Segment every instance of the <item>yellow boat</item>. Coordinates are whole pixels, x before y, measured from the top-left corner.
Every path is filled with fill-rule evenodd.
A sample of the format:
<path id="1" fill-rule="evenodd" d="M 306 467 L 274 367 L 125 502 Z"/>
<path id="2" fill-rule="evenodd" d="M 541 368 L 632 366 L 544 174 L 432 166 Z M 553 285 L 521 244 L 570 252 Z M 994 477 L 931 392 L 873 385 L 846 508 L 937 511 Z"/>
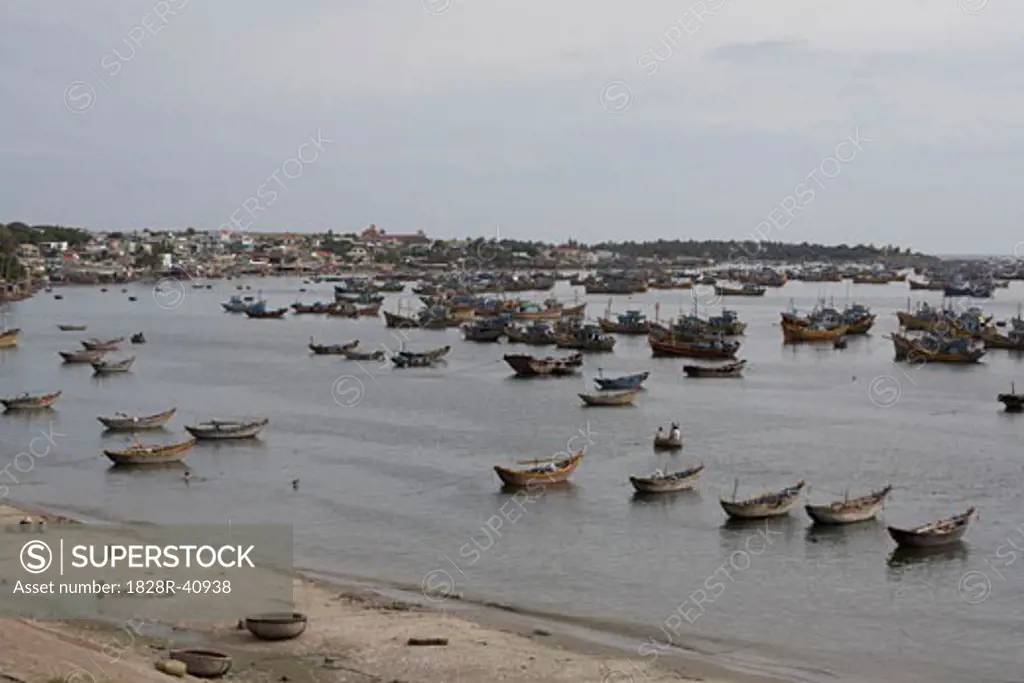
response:
<path id="1" fill-rule="evenodd" d="M 788 343 L 805 342 L 831 342 L 847 333 L 849 325 L 842 325 L 832 328 L 823 328 L 812 325 L 806 326 L 790 323 L 785 321 L 781 323 L 783 333 L 784 341 Z"/>

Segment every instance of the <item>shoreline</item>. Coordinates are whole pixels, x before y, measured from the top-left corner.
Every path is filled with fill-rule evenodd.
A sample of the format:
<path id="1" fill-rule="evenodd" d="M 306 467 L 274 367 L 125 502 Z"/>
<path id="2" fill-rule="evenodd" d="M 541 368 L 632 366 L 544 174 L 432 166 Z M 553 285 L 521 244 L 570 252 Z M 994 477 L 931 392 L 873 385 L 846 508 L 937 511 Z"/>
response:
<path id="1" fill-rule="evenodd" d="M 489 683 L 496 680 L 515 682 L 665 683 L 689 679 L 706 683 L 775 683 L 794 679 L 735 669 L 716 661 L 714 656 L 676 646 L 647 662 L 635 648 L 644 637 L 606 630 L 587 620 L 544 614 L 506 605 L 457 598 L 436 603 L 427 595 L 416 596 L 408 587 L 361 581 L 338 575 L 296 568 L 293 578 L 295 609 L 309 616 L 309 630 L 297 640 L 269 643 L 256 640 L 232 622 L 147 623 L 138 628 L 102 622 L 36 622 L 19 618 L 4 618 L 5 639 L 0 639 L 0 673 L 28 683 L 54 679 L 52 652 L 61 651 L 59 677 L 67 683 L 93 683 L 123 679 L 166 680 L 153 666 L 174 646 L 206 647 L 226 652 L 234 658 L 233 675 L 260 681 L 318 681 L 323 669 L 343 671 L 362 677 L 342 680 L 423 683 Z M 26 516 L 52 524 L 80 524 L 80 520 L 42 508 L 6 500 L 0 503 L 0 524 L 14 524 Z M 410 647 L 405 642 L 411 637 L 448 637 L 445 647 Z"/>

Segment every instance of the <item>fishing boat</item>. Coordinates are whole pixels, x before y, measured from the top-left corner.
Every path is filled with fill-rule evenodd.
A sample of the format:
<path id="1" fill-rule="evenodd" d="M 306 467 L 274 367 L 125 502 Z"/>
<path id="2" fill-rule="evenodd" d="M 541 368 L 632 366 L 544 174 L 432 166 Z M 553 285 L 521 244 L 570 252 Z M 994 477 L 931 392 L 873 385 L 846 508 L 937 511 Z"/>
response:
<path id="1" fill-rule="evenodd" d="M 1001 349 L 1017 351 L 1024 351 L 1024 331 L 1017 328 L 1012 329 L 1005 335 L 998 332 L 992 328 L 986 328 L 983 332 L 981 337 L 986 349 Z"/>
<path id="2" fill-rule="evenodd" d="M 338 344 L 330 345 L 316 344 L 312 335 L 307 346 L 314 355 L 343 355 L 348 351 L 354 350 L 359 345 L 359 340 L 354 340 L 344 344 Z"/>
<path id="3" fill-rule="evenodd" d="M 58 353 L 66 364 L 91 364 L 100 361 L 107 352 L 102 350 L 84 350 L 80 351 L 59 351 Z"/>
<path id="4" fill-rule="evenodd" d="M 133 344 L 142 344 L 146 343 L 146 339 L 143 333 L 139 332 L 131 336 L 130 341 Z"/>
<path id="5" fill-rule="evenodd" d="M 50 394 L 40 395 L 33 396 L 25 392 L 22 396 L 0 399 L 0 403 L 9 411 L 16 410 L 25 410 L 50 408 L 61 395 L 63 391 L 58 391 Z"/>
<path id="6" fill-rule="evenodd" d="M 230 421 L 212 420 L 192 426 L 185 425 L 185 429 L 197 440 L 233 440 L 255 438 L 265 427 L 269 421 L 268 417 L 255 420 L 247 421 Z"/>
<path id="7" fill-rule="evenodd" d="M 699 378 L 712 377 L 741 377 L 747 362 L 745 359 L 740 361 L 732 362 L 714 366 L 706 365 L 688 364 L 683 366 L 683 372 L 689 377 Z"/>
<path id="8" fill-rule="evenodd" d="M 944 296 L 949 297 L 967 297 L 975 299 L 982 298 L 991 298 L 994 293 L 994 284 L 988 283 L 979 283 L 961 282 L 959 283 L 949 283 L 944 288 Z"/>
<path id="9" fill-rule="evenodd" d="M 947 338 L 932 332 L 919 339 L 913 339 L 893 332 L 888 338 L 892 340 L 894 345 L 894 360 L 916 363 L 977 364 L 987 352 L 984 347 L 975 346 L 970 339 L 962 337 Z"/>
<path id="10" fill-rule="evenodd" d="M 646 494 L 675 492 L 687 490 L 692 490 L 704 469 L 703 463 L 696 466 L 685 470 L 666 473 L 659 469 L 655 470 L 652 474 L 645 476 L 629 476 L 630 481 L 637 492 Z"/>
<path id="11" fill-rule="evenodd" d="M 379 349 L 372 352 L 362 352 L 351 350 L 346 350 L 341 354 L 348 360 L 371 362 L 369 361 L 383 361 L 386 355 L 384 349 Z"/>
<path id="12" fill-rule="evenodd" d="M 654 357 L 687 357 L 705 359 L 734 359 L 740 347 L 740 342 L 725 339 L 721 337 L 710 337 L 694 339 L 681 339 L 674 336 L 658 337 L 653 333 L 647 338 Z"/>
<path id="13" fill-rule="evenodd" d="M 718 284 L 714 285 L 714 291 L 719 296 L 738 296 L 757 297 L 764 296 L 767 290 L 763 286 L 751 283 L 745 283 L 740 288 L 736 288 Z"/>
<path id="14" fill-rule="evenodd" d="M 600 376 L 594 379 L 595 383 L 598 385 L 598 389 L 602 391 L 613 391 L 639 389 L 642 388 L 642 384 L 649 378 L 651 372 L 647 371 L 613 378 L 607 378 L 603 377 L 603 371 L 600 367 L 598 370 Z"/>
<path id="15" fill-rule="evenodd" d="M 506 318 L 489 318 L 470 324 L 464 324 L 461 328 L 466 341 L 481 342 L 498 342 L 505 333 L 507 322 Z"/>
<path id="16" fill-rule="evenodd" d="M 606 317 L 598 318 L 598 324 L 603 332 L 630 335 L 644 335 L 649 333 L 651 327 L 651 323 L 643 313 L 637 310 L 627 310 L 625 313 L 617 315 L 616 321 Z"/>
<path id="17" fill-rule="evenodd" d="M 808 326 L 794 325 L 784 322 L 781 325 L 784 341 L 786 343 L 828 342 L 832 342 L 846 334 L 848 326 L 843 324 L 833 327 L 823 323 L 814 323 Z"/>
<path id="18" fill-rule="evenodd" d="M 162 428 L 176 413 L 176 407 L 164 412 L 145 416 L 133 416 L 123 413 L 116 413 L 111 417 L 97 417 L 98 421 L 109 431 L 136 431 Z"/>
<path id="19" fill-rule="evenodd" d="M 91 350 L 114 351 L 118 349 L 119 345 L 125 341 L 125 337 L 116 338 L 107 340 L 101 340 L 94 338 L 84 340 L 80 342 L 86 350 Z"/>
<path id="20" fill-rule="evenodd" d="M 317 314 L 324 315 L 332 312 L 335 308 L 336 304 L 317 301 L 312 304 L 304 304 L 300 302 L 291 303 L 291 307 L 295 314 L 299 315 L 306 314 Z"/>
<path id="21" fill-rule="evenodd" d="M 233 313 L 243 313 L 247 311 L 250 306 L 251 305 L 240 296 L 233 294 L 227 302 L 221 302 L 222 307 L 226 312 Z M 237 289 L 241 289 L 241 285 L 239 285 Z"/>
<path id="22" fill-rule="evenodd" d="M 907 278 L 907 282 L 911 290 L 943 291 L 947 285 L 944 282 L 940 281 L 923 281 Z"/>
<path id="23" fill-rule="evenodd" d="M 720 498 L 720 503 L 727 515 L 732 518 L 743 519 L 764 519 L 786 515 L 798 501 L 800 493 L 806 485 L 805 480 L 799 480 L 796 484 L 776 492 L 763 494 L 741 501 L 735 499 L 735 490 L 732 502 Z"/>
<path id="24" fill-rule="evenodd" d="M 847 497 L 842 500 L 823 505 L 806 505 L 805 509 L 808 515 L 816 524 L 827 525 L 841 525 L 873 520 L 882 509 L 886 498 L 892 490 L 892 485 L 887 485 L 881 489 L 853 499 Z"/>
<path id="25" fill-rule="evenodd" d="M 585 405 L 594 407 L 603 406 L 631 406 L 639 392 L 639 389 L 632 389 L 623 391 L 607 391 L 592 393 L 580 393 L 578 395 Z"/>
<path id="26" fill-rule="evenodd" d="M 86 325 L 70 324 L 58 324 L 59 330 L 64 331 L 84 331 L 88 328 Z"/>
<path id="27" fill-rule="evenodd" d="M 1024 408 L 1024 394 L 1017 394 L 1015 391 L 1015 384 L 1011 383 L 1011 393 L 1002 393 L 997 396 L 997 400 L 1004 405 L 1006 412 L 1021 412 Z"/>
<path id="28" fill-rule="evenodd" d="M 536 357 L 524 354 L 506 354 L 503 358 L 508 365 L 514 370 L 517 376 L 525 377 L 546 376 L 568 376 L 578 373 L 583 363 L 583 356 L 580 352 L 566 357 Z"/>
<path id="29" fill-rule="evenodd" d="M 391 356 L 392 363 L 398 368 L 417 367 L 428 367 L 444 359 L 451 350 L 451 346 L 446 346 L 425 352 L 411 352 L 403 350 Z"/>
<path id="30" fill-rule="evenodd" d="M 520 343 L 537 346 L 554 345 L 556 335 L 554 329 L 549 323 L 543 322 L 535 322 L 525 328 L 514 325 L 510 325 L 505 328 L 505 334 L 509 343 Z"/>
<path id="31" fill-rule="evenodd" d="M 616 338 L 602 332 L 599 326 L 591 325 L 583 325 L 578 328 L 560 333 L 556 333 L 555 344 L 558 348 L 594 352 L 611 352 L 615 348 Z"/>
<path id="32" fill-rule="evenodd" d="M 148 445 L 136 444 L 129 448 L 121 451 L 111 450 L 103 450 L 104 454 L 117 466 L 128 466 L 168 464 L 181 461 L 185 455 L 196 443 L 196 438 L 188 441 L 169 445 Z"/>
<path id="33" fill-rule="evenodd" d="M 541 487 L 545 485 L 566 483 L 571 475 L 579 466 L 585 455 L 585 451 L 581 450 L 573 455 L 563 455 L 545 459 L 519 461 L 516 465 L 527 466 L 514 468 L 495 465 L 494 469 L 498 477 L 505 486 L 510 488 Z"/>
<path id="34" fill-rule="evenodd" d="M 421 323 L 416 318 L 383 311 L 383 314 L 385 318 L 386 327 L 391 328 L 400 328 L 407 329 L 419 327 Z"/>
<path id="35" fill-rule="evenodd" d="M 245 310 L 246 316 L 251 319 L 281 319 L 289 311 L 285 307 L 274 309 L 268 308 L 264 302 L 258 302 Z"/>
<path id="36" fill-rule="evenodd" d="M 109 361 L 101 360 L 91 363 L 94 373 L 98 375 L 124 373 L 129 372 L 135 360 L 135 356 L 118 361 Z"/>
<path id="37" fill-rule="evenodd" d="M 910 529 L 905 529 L 889 526 L 887 531 L 901 549 L 928 549 L 948 546 L 960 542 L 966 533 L 970 523 L 976 514 L 976 507 L 971 507 L 965 512 L 946 519 L 940 520 Z"/>

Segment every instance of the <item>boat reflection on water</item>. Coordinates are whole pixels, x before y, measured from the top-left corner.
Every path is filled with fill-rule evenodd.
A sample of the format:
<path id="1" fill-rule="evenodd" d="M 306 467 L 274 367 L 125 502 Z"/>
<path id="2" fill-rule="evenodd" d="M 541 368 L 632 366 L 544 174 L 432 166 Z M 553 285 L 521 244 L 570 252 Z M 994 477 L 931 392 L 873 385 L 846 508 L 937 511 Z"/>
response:
<path id="1" fill-rule="evenodd" d="M 831 547 L 855 542 L 859 543 L 865 539 L 877 540 L 881 541 L 888 538 L 884 525 L 880 520 L 876 519 L 847 525 L 827 525 L 813 524 L 806 528 L 805 539 L 808 543 L 820 544 Z"/>
<path id="2" fill-rule="evenodd" d="M 640 507 L 663 507 L 684 501 L 688 501 L 692 503 L 701 503 L 702 497 L 699 489 L 695 488 L 690 489 L 661 493 L 656 493 L 634 492 L 631 500 L 631 504 Z"/>
<path id="3" fill-rule="evenodd" d="M 773 545 L 781 542 L 790 543 L 802 527 L 802 521 L 792 516 L 786 515 L 772 518 L 754 519 L 728 518 L 719 528 L 720 545 L 724 553 L 731 553 L 738 550 L 747 550 L 753 554 L 761 554 L 750 549 Z M 749 542 L 750 548 L 745 547 Z"/>
<path id="4" fill-rule="evenodd" d="M 941 564 L 953 560 L 966 561 L 969 554 L 968 547 L 962 542 L 951 545 L 943 546 L 931 549 L 897 548 L 890 553 L 887 564 L 891 571 L 915 565 L 921 565 L 925 566 Z"/>
<path id="5" fill-rule="evenodd" d="M 143 467 L 127 467 L 122 465 L 112 464 L 107 468 L 107 475 L 112 479 L 116 478 L 121 479 L 129 477 L 133 479 L 162 477 L 171 480 L 180 480 L 183 487 L 185 483 L 180 476 L 191 469 L 182 461 L 176 462 L 147 464 Z M 171 473 L 177 473 L 177 478 Z"/>

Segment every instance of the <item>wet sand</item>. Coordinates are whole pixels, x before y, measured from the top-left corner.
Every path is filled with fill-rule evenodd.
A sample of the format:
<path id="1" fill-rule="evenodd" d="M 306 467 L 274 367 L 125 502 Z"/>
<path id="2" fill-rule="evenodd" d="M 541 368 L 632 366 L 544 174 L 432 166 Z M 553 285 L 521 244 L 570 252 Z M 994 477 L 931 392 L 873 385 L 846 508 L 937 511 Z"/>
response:
<path id="1" fill-rule="evenodd" d="M 60 680 L 69 683 L 167 680 L 154 666 L 174 647 L 198 647 L 223 651 L 233 657 L 233 677 L 246 681 L 303 683 L 322 682 L 491 683 L 498 680 L 514 683 L 663 683 L 690 680 L 712 683 L 757 683 L 774 679 L 731 674 L 722 668 L 675 654 L 659 658 L 655 666 L 626 651 L 578 638 L 545 621 L 497 609 L 460 614 L 390 598 L 374 590 L 346 588 L 310 576 L 295 578 L 295 608 L 310 618 L 308 631 L 296 640 L 270 643 L 257 640 L 234 622 L 214 622 L 159 624 L 140 621 L 125 625 L 90 622 L 37 622 L 19 619 L 2 619 L 0 646 L 0 677 L 30 683 Z M 51 525 L 77 523 L 67 518 L 5 505 L 0 506 L 0 524 L 15 524 L 27 515 Z M 409 638 L 446 638 L 448 645 L 419 647 L 408 645 Z"/>

